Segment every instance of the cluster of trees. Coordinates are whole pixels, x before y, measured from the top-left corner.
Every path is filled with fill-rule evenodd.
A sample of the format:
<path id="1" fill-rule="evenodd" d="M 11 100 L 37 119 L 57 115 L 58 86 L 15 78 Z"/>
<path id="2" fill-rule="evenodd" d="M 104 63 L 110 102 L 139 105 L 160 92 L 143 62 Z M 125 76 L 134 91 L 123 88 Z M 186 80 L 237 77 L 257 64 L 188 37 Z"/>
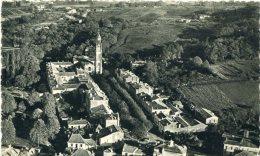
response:
<path id="1" fill-rule="evenodd" d="M 203 25 L 203 26 L 195 28 L 188 28 L 179 36 L 191 38 L 195 40 L 200 40 L 194 45 L 187 43 L 185 43 L 184 53 L 189 54 L 191 49 L 186 47 L 192 46 L 194 50 L 194 48 L 199 47 L 194 53 L 198 53 L 196 55 L 204 59 L 206 59 L 211 63 L 222 62 L 226 60 L 252 59 L 256 57 L 259 50 L 258 20 L 258 6 L 248 6 L 242 8 L 231 10 L 223 10 L 212 13 L 210 20 L 210 22 L 214 22 L 217 24 L 207 26 Z M 191 55 L 187 57 L 195 57 Z"/>
<path id="2" fill-rule="evenodd" d="M 2 136 L 2 143 L 5 144 L 10 144 L 15 142 L 15 138 L 16 130 L 13 123 L 14 111 L 16 108 L 17 107 L 16 102 L 13 96 L 7 92 L 3 91 L 2 94 L 2 103 L 1 107 L 2 109 L 1 116 L 2 114 L 1 130 L 3 135 Z"/>
<path id="3" fill-rule="evenodd" d="M 36 143 L 40 142 L 38 143 L 45 145 L 50 145 L 49 140 L 51 140 L 55 139 L 56 134 L 58 134 L 60 130 L 60 124 L 57 116 L 56 113 L 55 99 L 52 94 L 48 93 L 45 93 L 43 98 L 42 101 L 43 106 L 43 110 L 42 110 L 38 108 L 34 110 L 33 114 L 34 120 L 34 124 L 29 134 L 29 138 L 32 142 Z"/>
<path id="4" fill-rule="evenodd" d="M 150 121 L 148 120 L 147 119 L 142 110 L 138 105 L 131 97 L 129 93 L 125 93 L 124 89 L 120 87 L 117 81 L 113 78 L 108 75 L 108 71 L 106 75 L 102 77 L 97 77 L 95 78 L 97 81 L 102 90 L 109 96 L 110 100 L 109 100 L 111 108 L 116 112 L 119 112 L 121 122 L 122 126 L 130 130 L 132 136 L 138 139 L 145 137 L 148 131 L 151 127 L 152 126 Z M 120 93 L 116 91 L 120 90 Z M 122 95 L 122 92 L 124 92 L 124 95 Z"/>
<path id="5" fill-rule="evenodd" d="M 16 100 L 9 92 L 5 91 L 2 94 L 3 103 L 2 104 L 2 121 L 1 125 L 2 125 L 1 129 L 4 135 L 3 134 L 2 140 L 3 144 L 8 144 L 15 143 L 16 136 L 31 140 L 35 144 L 39 143 L 45 145 L 50 145 L 49 140 L 55 139 L 56 134 L 58 134 L 60 129 L 60 125 L 56 114 L 55 101 L 54 97 L 49 93 L 44 94 L 42 101 L 37 95 L 32 95 L 31 102 L 26 102 L 23 100 Z"/>

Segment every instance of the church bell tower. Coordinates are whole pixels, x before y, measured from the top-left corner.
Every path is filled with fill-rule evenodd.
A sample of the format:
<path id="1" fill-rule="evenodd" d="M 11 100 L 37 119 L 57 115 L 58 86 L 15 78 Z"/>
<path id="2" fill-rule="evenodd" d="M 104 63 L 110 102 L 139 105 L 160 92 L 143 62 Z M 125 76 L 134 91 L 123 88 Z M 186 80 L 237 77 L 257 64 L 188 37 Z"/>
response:
<path id="1" fill-rule="evenodd" d="M 95 63 L 95 73 L 98 74 L 102 74 L 102 43 L 100 33 L 98 32 L 96 43 L 96 48 Z"/>

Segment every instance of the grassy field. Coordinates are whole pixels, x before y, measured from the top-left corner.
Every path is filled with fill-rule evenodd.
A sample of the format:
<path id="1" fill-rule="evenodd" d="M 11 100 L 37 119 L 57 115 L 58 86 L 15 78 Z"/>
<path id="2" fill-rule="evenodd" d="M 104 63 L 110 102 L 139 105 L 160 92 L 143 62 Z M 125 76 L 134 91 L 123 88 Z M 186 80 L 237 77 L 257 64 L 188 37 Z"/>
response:
<path id="1" fill-rule="evenodd" d="M 199 85 L 191 87 L 184 87 L 180 89 L 187 99 L 193 102 L 197 106 L 203 107 L 213 111 L 220 119 L 220 127 L 224 127 L 225 130 L 231 133 L 235 133 L 241 129 L 241 127 L 249 125 L 254 125 L 256 128 L 259 114 L 259 93 L 258 86 L 259 82 L 253 81 L 245 81 L 243 82 L 239 82 L 227 83 L 204 85 Z"/>
<path id="2" fill-rule="evenodd" d="M 258 66 L 258 60 L 241 60 L 237 61 L 229 61 L 224 63 L 213 65 L 217 72 L 223 75 L 227 78 L 230 79 L 230 78 L 234 79 L 239 78 L 245 78 L 250 75 L 251 76 L 255 77 L 259 77 Z"/>
<path id="3" fill-rule="evenodd" d="M 122 18 L 131 22 L 132 25 L 120 32 L 117 43 L 109 50 L 113 52 L 133 53 L 140 50 L 149 49 L 153 47 L 153 45 L 160 45 L 168 42 L 175 41 L 184 28 L 190 25 L 190 24 L 183 23 L 171 22 L 176 20 L 183 16 L 183 12 L 185 12 L 185 15 L 189 14 L 197 10 L 197 8 L 193 9 L 182 7 L 163 7 L 159 8 L 133 8 L 129 9 L 129 8 L 123 10 L 113 11 L 107 15 L 101 14 L 99 16 L 107 17 L 116 16 L 114 17 Z"/>
<path id="4" fill-rule="evenodd" d="M 257 108 L 258 104 L 258 82 L 254 81 L 245 81 L 243 82 L 221 83 L 219 84 L 201 85 L 190 87 L 185 87 L 181 88 L 181 90 L 186 97 L 188 99 L 193 102 L 196 105 L 207 108 L 211 110 L 218 111 L 220 111 L 224 109 L 235 108 L 235 107 L 244 106 L 253 108 Z"/>

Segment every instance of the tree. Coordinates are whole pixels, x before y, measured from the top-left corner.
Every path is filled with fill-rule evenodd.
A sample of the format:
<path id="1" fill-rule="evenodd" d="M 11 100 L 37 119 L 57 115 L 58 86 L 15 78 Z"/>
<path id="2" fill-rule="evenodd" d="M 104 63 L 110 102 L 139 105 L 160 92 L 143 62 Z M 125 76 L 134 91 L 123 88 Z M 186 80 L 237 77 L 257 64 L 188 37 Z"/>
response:
<path id="1" fill-rule="evenodd" d="M 38 108 L 34 110 L 32 115 L 33 119 L 37 119 L 41 118 L 41 116 L 43 112 L 40 108 Z"/>
<path id="2" fill-rule="evenodd" d="M 26 87 L 27 85 L 27 78 L 23 75 L 19 75 L 15 77 L 15 86 L 22 88 Z"/>
<path id="3" fill-rule="evenodd" d="M 24 112 L 26 109 L 26 107 L 24 101 L 21 101 L 18 105 L 18 109 L 20 112 Z"/>
<path id="4" fill-rule="evenodd" d="M 60 124 L 57 117 L 55 116 L 56 117 L 48 118 L 47 122 L 47 126 L 49 131 L 49 137 L 50 139 L 54 139 L 56 134 L 58 134 L 60 130 Z"/>
<path id="5" fill-rule="evenodd" d="M 2 95 L 2 111 L 4 114 L 8 114 L 12 113 L 15 109 L 16 107 L 16 103 L 14 97 L 10 94 L 6 92 L 3 92 Z"/>
<path id="6" fill-rule="evenodd" d="M 49 93 L 45 93 L 42 101 L 44 106 L 44 114 L 49 117 L 57 116 L 56 115 L 55 100 L 54 96 L 53 95 Z"/>
<path id="7" fill-rule="evenodd" d="M 193 58 L 192 61 L 196 66 L 200 66 L 204 63 L 203 62 L 199 56 L 197 56 Z"/>
<path id="8" fill-rule="evenodd" d="M 140 139 L 141 139 L 147 136 L 147 130 L 145 126 L 141 122 L 137 122 L 135 127 L 132 132 L 132 136 L 133 134 L 135 138 Z"/>
<path id="9" fill-rule="evenodd" d="M 5 144 L 6 145 L 14 143 L 15 139 L 15 135 L 16 131 L 13 123 L 11 120 L 12 119 L 4 119 L 3 121 L 2 119 L 1 127 L 2 125 L 1 130 L 3 135 L 2 136 L 2 144 Z"/>
<path id="10" fill-rule="evenodd" d="M 158 72 L 158 68 L 156 62 L 148 61 L 145 66 L 144 69 L 145 73 L 145 77 L 146 81 L 150 83 L 151 84 L 152 84 L 156 85 L 157 83 L 157 81 L 159 77 Z"/>
<path id="11" fill-rule="evenodd" d="M 32 92 L 28 98 L 28 100 L 32 103 L 40 102 L 40 100 L 41 100 L 38 92 L 34 91 L 32 91 Z"/>
<path id="12" fill-rule="evenodd" d="M 112 27 L 111 21 L 109 19 L 105 18 L 106 19 L 102 19 L 100 22 L 101 26 L 103 27 L 107 27 L 108 28 Z"/>
<path id="13" fill-rule="evenodd" d="M 48 140 L 48 136 L 49 130 L 45 124 L 43 120 L 40 119 L 35 122 L 33 127 L 30 131 L 30 132 L 29 136 L 31 141 L 35 143 L 43 144 L 44 145 L 48 145 L 50 144 Z"/>

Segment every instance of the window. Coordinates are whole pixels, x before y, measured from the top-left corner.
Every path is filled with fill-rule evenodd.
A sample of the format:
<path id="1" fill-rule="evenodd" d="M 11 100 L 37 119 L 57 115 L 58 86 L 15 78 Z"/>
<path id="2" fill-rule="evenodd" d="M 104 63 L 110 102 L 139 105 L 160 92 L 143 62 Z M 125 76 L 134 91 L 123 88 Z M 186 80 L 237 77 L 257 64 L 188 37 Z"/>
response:
<path id="1" fill-rule="evenodd" d="M 80 144 L 80 147 L 82 147 L 82 144 Z"/>
<path id="2" fill-rule="evenodd" d="M 88 70 L 91 71 L 91 67 L 89 67 Z"/>

